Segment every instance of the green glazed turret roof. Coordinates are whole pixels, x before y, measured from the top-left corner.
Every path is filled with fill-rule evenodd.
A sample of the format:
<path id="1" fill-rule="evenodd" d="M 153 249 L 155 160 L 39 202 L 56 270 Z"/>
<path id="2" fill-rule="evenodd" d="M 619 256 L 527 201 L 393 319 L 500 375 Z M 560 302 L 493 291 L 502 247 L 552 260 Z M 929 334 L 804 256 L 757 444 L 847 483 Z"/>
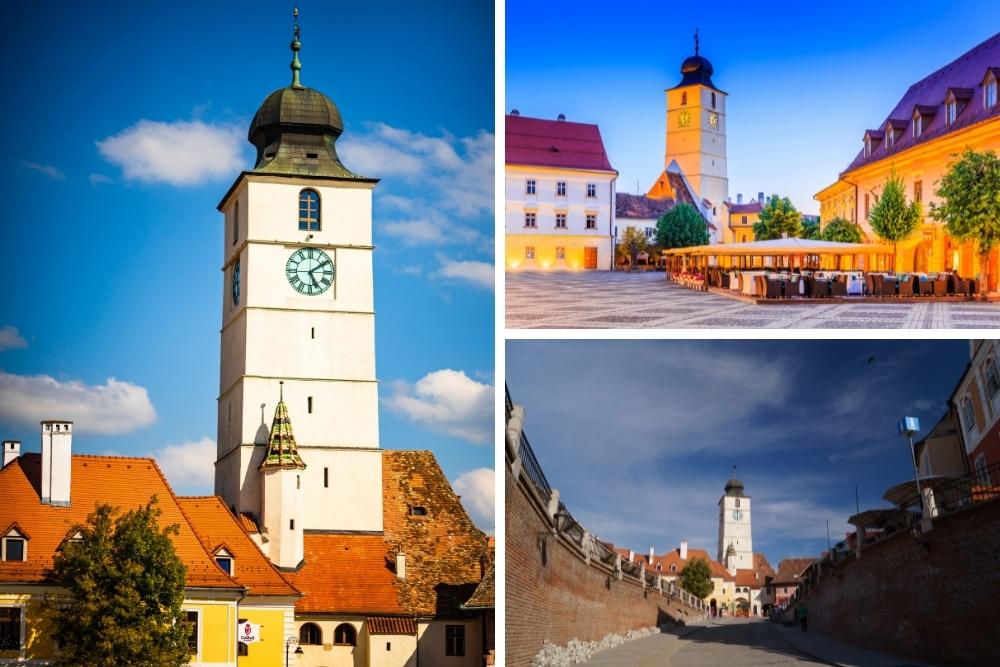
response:
<path id="1" fill-rule="evenodd" d="M 306 466 L 298 454 L 287 406 L 283 400 L 279 400 L 272 423 L 268 444 L 264 459 L 258 469 L 277 468 L 297 468 L 304 469 Z"/>

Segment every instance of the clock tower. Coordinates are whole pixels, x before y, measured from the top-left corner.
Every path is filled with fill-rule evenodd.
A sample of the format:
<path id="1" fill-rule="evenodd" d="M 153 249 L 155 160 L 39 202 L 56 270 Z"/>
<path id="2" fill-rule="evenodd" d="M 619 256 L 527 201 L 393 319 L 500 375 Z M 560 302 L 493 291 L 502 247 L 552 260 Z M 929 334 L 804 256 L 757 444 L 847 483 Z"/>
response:
<path id="1" fill-rule="evenodd" d="M 751 498 L 745 495 L 743 483 L 736 478 L 734 466 L 733 477 L 726 484 L 724 494 L 719 502 L 719 534 L 717 556 L 718 562 L 723 563 L 734 573 L 736 569 L 754 569 L 751 526 Z"/>
<path id="2" fill-rule="evenodd" d="M 718 229 L 728 221 L 724 203 L 728 197 L 727 153 L 726 144 L 726 93 L 716 87 L 712 81 L 713 67 L 707 59 L 699 54 L 699 38 L 695 32 L 695 54 L 684 60 L 681 67 L 682 79 L 678 85 L 666 90 L 666 110 L 665 169 L 669 170 L 671 163 L 675 162 L 688 181 L 697 197 L 708 202 L 706 214 Z M 649 196 L 657 196 L 655 185 Z"/>
<path id="3" fill-rule="evenodd" d="M 284 516 L 271 499 L 265 513 L 262 480 L 276 475 L 264 461 L 272 434 L 267 420 L 280 404 L 283 418 L 295 423 L 296 458 L 294 476 L 300 505 L 299 538 L 303 529 L 382 531 L 382 482 L 375 358 L 372 253 L 372 192 L 378 180 L 351 173 L 339 159 L 335 144 L 344 129 L 340 111 L 327 96 L 300 83 L 299 28 L 296 18 L 290 85 L 268 94 L 251 122 L 247 138 L 256 149 L 255 166 L 241 173 L 217 206 L 224 218 L 221 360 L 214 491 L 237 512 L 253 515 L 259 523 L 264 540 L 289 526 L 267 526 L 268 517 Z"/>

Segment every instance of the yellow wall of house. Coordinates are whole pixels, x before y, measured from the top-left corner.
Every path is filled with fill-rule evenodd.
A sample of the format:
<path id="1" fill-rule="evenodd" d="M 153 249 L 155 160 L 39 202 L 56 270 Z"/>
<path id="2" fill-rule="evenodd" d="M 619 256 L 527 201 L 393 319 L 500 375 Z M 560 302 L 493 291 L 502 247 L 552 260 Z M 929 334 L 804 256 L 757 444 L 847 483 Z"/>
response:
<path id="1" fill-rule="evenodd" d="M 239 617 L 235 600 L 208 600 L 186 599 L 182 606 L 184 611 L 199 611 L 198 632 L 198 653 L 193 655 L 190 663 L 191 667 L 198 667 L 202 665 L 234 665 L 236 658 L 236 624 Z"/>
<path id="2" fill-rule="evenodd" d="M 434 621 L 418 624 L 418 641 L 419 665 L 432 665 L 444 667 L 479 667 L 482 663 L 482 626 L 481 621 L 472 619 L 466 620 L 450 620 Z M 446 656 L 446 625 L 465 625 L 465 656 Z"/>
<path id="3" fill-rule="evenodd" d="M 814 195 L 819 202 L 823 221 L 827 222 L 845 207 L 853 205 L 856 219 L 868 237 L 877 240 L 865 212 L 865 193 L 869 200 L 869 212 L 875 204 L 875 195 L 880 193 L 893 168 L 902 179 L 908 202 L 914 200 L 916 183 L 920 183 L 922 193 L 921 200 L 924 212 L 922 224 L 915 234 L 896 245 L 896 267 L 898 271 L 922 271 L 933 272 L 954 270 L 964 277 L 977 277 L 983 270 L 972 242 L 960 243 L 947 236 L 942 225 L 929 216 L 929 204 L 941 202 L 934 192 L 951 164 L 964 149 L 1000 151 L 1000 116 L 994 118 L 920 144 L 844 174 L 842 180 Z M 994 250 L 994 262 L 1000 251 Z M 857 184 L 857 197 L 852 193 Z"/>
<path id="4" fill-rule="evenodd" d="M 506 235 L 506 268 L 512 270 L 584 270 L 584 248 L 589 247 L 597 248 L 597 269 L 606 270 L 611 268 L 612 240 L 607 237 L 597 237 L 537 234 L 539 235 Z M 534 247 L 534 259 L 527 258 L 526 247 Z M 564 259 L 557 259 L 557 248 L 565 248 Z"/>
<path id="5" fill-rule="evenodd" d="M 247 645 L 247 656 L 238 656 L 238 664 L 242 667 L 272 667 L 279 664 L 283 664 L 284 659 L 285 623 L 286 612 L 290 612 L 293 607 L 282 608 L 241 605 L 238 610 L 238 619 L 245 619 L 250 622 L 261 626 L 260 641 Z"/>
<path id="6" fill-rule="evenodd" d="M 732 243 L 751 242 L 755 240 L 753 229 L 753 225 L 759 221 L 759 213 L 730 213 L 728 223 L 723 227 L 722 243 Z M 744 225 L 742 221 L 745 216 L 748 222 Z"/>
<path id="7" fill-rule="evenodd" d="M 48 613 L 42 605 L 45 593 L 56 593 L 59 589 L 50 589 L 31 594 L 0 592 L 0 607 L 20 607 L 23 632 L 21 650 L 0 651 L 0 660 L 22 658 L 26 660 L 49 660 L 55 657 L 56 645 L 52 638 L 53 627 Z"/>

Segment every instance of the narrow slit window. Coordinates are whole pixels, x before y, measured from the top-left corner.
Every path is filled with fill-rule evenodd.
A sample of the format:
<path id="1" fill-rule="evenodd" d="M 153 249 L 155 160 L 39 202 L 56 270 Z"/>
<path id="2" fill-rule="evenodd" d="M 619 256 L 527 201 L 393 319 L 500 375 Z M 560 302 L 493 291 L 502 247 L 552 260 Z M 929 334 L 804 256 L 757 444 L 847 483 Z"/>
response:
<path id="1" fill-rule="evenodd" d="M 323 470 L 324 488 L 328 488 L 329 484 L 329 469 L 325 467 Z"/>
<path id="2" fill-rule="evenodd" d="M 307 397 L 307 411 L 310 415 L 313 411 L 313 398 L 314 397 L 311 396 Z"/>

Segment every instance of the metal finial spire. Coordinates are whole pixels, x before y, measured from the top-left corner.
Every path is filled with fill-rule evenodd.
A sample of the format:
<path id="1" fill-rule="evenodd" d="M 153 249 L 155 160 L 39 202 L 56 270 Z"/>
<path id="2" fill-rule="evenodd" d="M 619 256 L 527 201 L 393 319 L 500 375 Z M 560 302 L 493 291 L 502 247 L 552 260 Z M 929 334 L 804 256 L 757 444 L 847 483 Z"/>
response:
<path id="1" fill-rule="evenodd" d="M 695 35 L 694 33 L 695 51 L 695 55 L 699 55 L 699 40 L 698 29 L 696 26 Z"/>
<path id="2" fill-rule="evenodd" d="M 736 478 L 736 467 L 734 464 L 733 468 L 732 479 L 735 480 Z"/>
<path id="3" fill-rule="evenodd" d="M 294 20 L 294 38 L 290 45 L 293 53 L 293 59 L 290 65 L 292 72 L 292 82 L 291 86 L 294 88 L 304 88 L 300 82 L 300 75 L 301 65 L 298 54 L 301 47 L 300 38 L 300 28 L 298 22 L 298 9 L 296 5 L 293 12 Z"/>
<path id="4" fill-rule="evenodd" d="M 279 401 L 283 403 L 283 381 L 279 381 Z"/>

